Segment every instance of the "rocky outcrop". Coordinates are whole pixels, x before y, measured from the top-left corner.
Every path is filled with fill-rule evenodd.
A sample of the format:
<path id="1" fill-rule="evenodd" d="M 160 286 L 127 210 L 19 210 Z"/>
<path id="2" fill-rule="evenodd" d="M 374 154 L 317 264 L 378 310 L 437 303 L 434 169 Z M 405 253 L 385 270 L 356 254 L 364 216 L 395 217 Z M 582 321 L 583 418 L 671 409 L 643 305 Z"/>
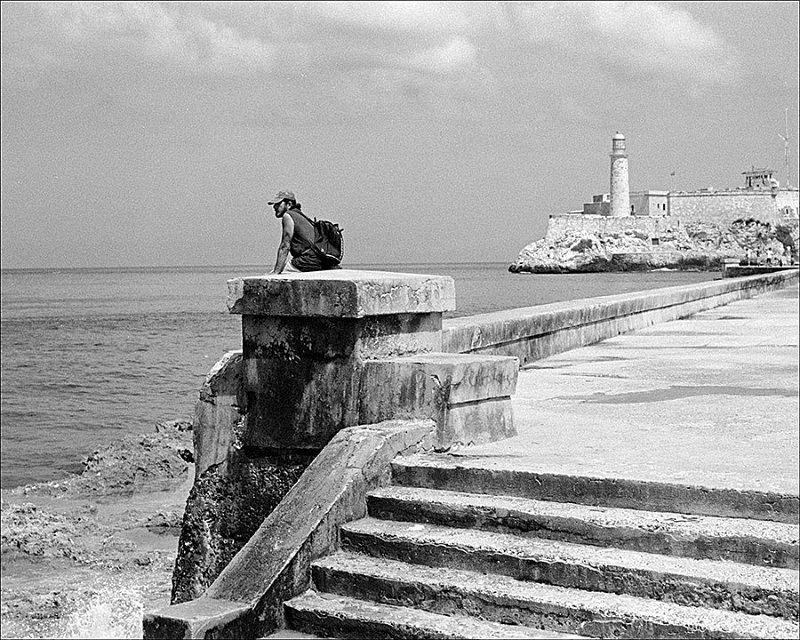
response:
<path id="1" fill-rule="evenodd" d="M 792 256 L 796 263 L 798 256 L 798 225 L 795 219 L 782 224 L 774 224 L 753 219 L 739 219 L 728 225 L 696 221 L 653 226 L 643 224 L 639 227 L 628 225 L 614 229 L 612 225 L 599 226 L 593 231 L 590 225 L 562 226 L 556 231 L 549 229 L 546 237 L 524 247 L 515 262 L 509 268 L 510 272 L 563 273 L 642 270 L 663 268 L 680 269 L 719 269 L 724 259 L 729 257 L 744 258 L 749 249 L 754 260 L 758 256 L 764 261 L 770 254 L 776 261 L 779 257 L 788 263 Z"/>
<path id="2" fill-rule="evenodd" d="M 172 490 L 189 478 L 189 470 L 193 459 L 192 434 L 192 423 L 183 419 L 157 423 L 153 432 L 128 436 L 97 449 L 85 459 L 81 473 L 58 480 L 19 487 L 3 491 L 4 500 L 18 501 L 28 496 L 40 497 L 45 496 L 74 499 L 87 499 L 114 496 L 131 496 L 139 493 Z"/>
<path id="3" fill-rule="evenodd" d="M 0 616 L 4 637 L 141 637 L 141 609 L 167 605 L 178 533 L 193 470 L 191 422 L 181 420 L 158 423 L 150 433 L 130 435 L 97 449 L 84 460 L 82 472 L 59 480 L 2 490 L 0 512 L 2 536 L 0 547 L 3 574 Z"/>

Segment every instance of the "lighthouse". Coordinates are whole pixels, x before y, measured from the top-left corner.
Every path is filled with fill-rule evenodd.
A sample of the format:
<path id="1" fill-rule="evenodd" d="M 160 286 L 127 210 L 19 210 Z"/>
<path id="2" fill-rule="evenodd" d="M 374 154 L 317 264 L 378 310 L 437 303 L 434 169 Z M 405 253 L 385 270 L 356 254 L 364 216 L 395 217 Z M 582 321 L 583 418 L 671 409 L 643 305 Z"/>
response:
<path id="1" fill-rule="evenodd" d="M 631 215 L 630 206 L 628 164 L 628 158 L 626 150 L 625 136 L 618 131 L 612 138 L 611 164 L 610 175 L 610 196 L 609 215 L 613 217 L 622 217 Z"/>

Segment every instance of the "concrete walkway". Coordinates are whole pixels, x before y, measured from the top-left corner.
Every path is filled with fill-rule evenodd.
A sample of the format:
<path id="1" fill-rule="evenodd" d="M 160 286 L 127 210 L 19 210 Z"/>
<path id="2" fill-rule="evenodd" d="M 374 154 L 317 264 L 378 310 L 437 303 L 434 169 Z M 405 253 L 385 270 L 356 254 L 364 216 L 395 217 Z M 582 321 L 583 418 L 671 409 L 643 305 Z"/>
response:
<path id="1" fill-rule="evenodd" d="M 521 371 L 514 403 L 518 437 L 462 450 L 458 455 L 480 456 L 482 465 L 533 470 L 537 472 L 621 478 L 772 492 L 797 495 L 800 488 L 798 370 L 798 286 L 739 301 L 681 320 L 661 324 L 538 361 L 531 368 Z"/>

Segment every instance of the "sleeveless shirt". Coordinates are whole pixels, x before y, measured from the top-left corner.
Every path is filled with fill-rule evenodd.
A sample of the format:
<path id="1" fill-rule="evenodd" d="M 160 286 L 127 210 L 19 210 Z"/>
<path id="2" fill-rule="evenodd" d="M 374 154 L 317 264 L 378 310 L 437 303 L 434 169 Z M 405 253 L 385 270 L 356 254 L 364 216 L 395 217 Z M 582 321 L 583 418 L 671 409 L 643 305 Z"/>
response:
<path id="1" fill-rule="evenodd" d="M 301 271 L 312 271 L 322 269 L 322 264 L 316 252 L 313 248 L 315 240 L 315 229 L 309 220 L 297 209 L 288 209 L 284 215 L 290 215 L 294 223 L 294 233 L 290 245 L 290 253 L 292 257 L 292 264 Z"/>

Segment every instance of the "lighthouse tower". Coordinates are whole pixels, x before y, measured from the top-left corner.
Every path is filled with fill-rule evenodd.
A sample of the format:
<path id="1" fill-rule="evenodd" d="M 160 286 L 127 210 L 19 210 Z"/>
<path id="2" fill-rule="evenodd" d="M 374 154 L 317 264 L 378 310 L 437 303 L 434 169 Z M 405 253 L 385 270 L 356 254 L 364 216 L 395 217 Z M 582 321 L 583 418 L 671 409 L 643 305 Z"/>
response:
<path id="1" fill-rule="evenodd" d="M 610 196 L 609 215 L 613 217 L 631 216 L 630 206 L 628 164 L 628 159 L 624 135 L 618 132 L 612 138 L 610 182 Z"/>

